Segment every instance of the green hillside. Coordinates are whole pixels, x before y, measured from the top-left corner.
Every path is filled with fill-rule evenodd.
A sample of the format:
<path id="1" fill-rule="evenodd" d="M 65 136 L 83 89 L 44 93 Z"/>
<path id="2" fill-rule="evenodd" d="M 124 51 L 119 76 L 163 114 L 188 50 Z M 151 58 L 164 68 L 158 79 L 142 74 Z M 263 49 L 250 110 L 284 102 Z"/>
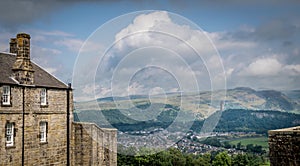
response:
<path id="1" fill-rule="evenodd" d="M 188 110 L 202 117 L 207 117 L 215 111 L 220 109 L 219 103 L 220 103 L 224 93 L 224 91 L 220 90 L 219 91 L 209 92 L 210 91 L 202 92 L 176 93 L 171 93 L 160 95 L 151 96 L 151 104 L 149 97 L 145 95 L 137 95 L 125 97 L 112 97 L 100 98 L 95 101 L 85 102 L 76 102 L 75 107 L 77 112 L 88 110 L 112 110 L 116 109 L 123 110 L 127 110 L 136 108 L 141 109 L 146 106 L 158 104 L 167 104 L 173 107 L 179 108 L 182 110 Z M 261 110 L 270 110 L 286 112 L 291 112 L 300 114 L 300 96 L 299 91 L 295 90 L 282 92 L 273 90 L 263 90 L 257 91 L 253 89 L 245 87 L 240 87 L 238 88 L 226 90 L 225 109 L 238 109 Z M 213 94 L 215 98 L 211 98 Z M 147 113 L 151 115 L 151 112 Z"/>
<path id="2" fill-rule="evenodd" d="M 258 133 L 265 133 L 269 130 L 274 129 L 300 125 L 299 102 L 299 90 L 282 92 L 271 90 L 265 90 L 257 91 L 253 89 L 244 87 L 241 87 L 233 89 L 227 90 L 227 96 L 225 102 L 225 111 L 219 112 L 219 106 L 210 105 L 213 103 L 220 103 L 217 97 L 222 91 L 213 92 L 217 101 L 210 101 L 212 92 L 175 93 L 171 93 L 164 95 L 151 96 L 151 101 L 146 95 L 137 95 L 125 97 L 109 97 L 98 99 L 97 101 L 83 102 L 75 102 L 75 120 L 80 121 L 93 122 L 103 127 L 114 127 L 121 131 L 130 131 L 151 130 L 159 128 L 166 128 L 172 124 L 176 129 L 180 130 L 184 124 L 193 123 L 192 130 L 200 132 L 205 119 L 209 119 L 215 116 L 221 116 L 219 122 L 216 127 L 215 131 L 225 132 L 230 131 L 246 131 L 244 132 L 254 131 Z"/>
<path id="3" fill-rule="evenodd" d="M 300 125 L 300 115 L 298 114 L 284 112 L 264 110 L 255 111 L 251 110 L 235 109 L 231 109 L 229 110 L 223 111 L 220 119 L 214 131 L 225 132 L 229 132 L 233 131 L 240 132 L 250 132 L 265 133 L 269 130 L 273 129 L 289 127 L 293 126 Z M 176 117 L 179 110 L 171 109 L 165 110 L 160 113 L 156 118 L 145 121 L 140 121 L 136 120 L 124 115 L 121 111 L 114 109 L 116 110 L 89 111 L 83 111 L 79 113 L 76 113 L 76 117 L 80 117 L 79 120 L 97 123 L 99 126 L 106 127 L 110 124 L 114 127 L 121 131 L 133 131 L 148 130 L 156 128 L 166 128 L 173 122 Z M 191 128 L 194 132 L 200 132 L 203 124 L 204 120 L 196 120 Z M 187 122 L 191 117 L 191 113 L 186 112 L 186 117 L 176 121 L 179 130 L 182 124 Z M 104 121 L 108 121 L 108 124 L 103 123 Z"/>

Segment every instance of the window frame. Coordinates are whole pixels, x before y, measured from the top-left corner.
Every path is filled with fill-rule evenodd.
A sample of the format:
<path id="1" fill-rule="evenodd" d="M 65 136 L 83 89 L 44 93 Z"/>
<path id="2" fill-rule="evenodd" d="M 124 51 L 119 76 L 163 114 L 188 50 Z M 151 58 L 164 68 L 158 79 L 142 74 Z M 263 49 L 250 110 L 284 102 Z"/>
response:
<path id="1" fill-rule="evenodd" d="M 48 129 L 47 130 L 48 126 L 48 123 L 45 121 L 41 121 L 40 124 L 39 128 L 40 127 L 39 137 L 40 135 L 39 139 L 40 137 L 40 142 L 43 143 L 47 143 Z"/>
<path id="2" fill-rule="evenodd" d="M 14 135 L 15 137 L 14 129 L 15 131 L 14 127 L 14 123 L 8 122 L 7 121 L 5 130 L 6 146 L 9 147 L 14 146 Z M 7 139 L 10 138 L 9 140 Z"/>
<path id="3" fill-rule="evenodd" d="M 42 88 L 40 92 L 40 102 L 41 106 L 47 106 L 48 104 L 47 95 L 48 97 L 47 93 L 47 89 L 46 88 Z"/>
<path id="4" fill-rule="evenodd" d="M 1 100 L 2 105 L 7 106 L 11 105 L 11 87 L 7 85 L 3 85 L 5 86 L 2 86 L 2 102 Z"/>

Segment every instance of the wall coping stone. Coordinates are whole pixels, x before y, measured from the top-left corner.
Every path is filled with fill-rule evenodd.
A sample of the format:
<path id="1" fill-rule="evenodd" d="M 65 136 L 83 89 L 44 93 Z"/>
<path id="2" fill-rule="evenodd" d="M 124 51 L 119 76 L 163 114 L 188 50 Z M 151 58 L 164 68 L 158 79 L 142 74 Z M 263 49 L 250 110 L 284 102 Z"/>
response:
<path id="1" fill-rule="evenodd" d="M 270 130 L 268 132 L 269 136 L 276 135 L 285 135 L 296 134 L 300 134 L 300 126 L 295 126 L 297 127 L 283 128 L 285 129 Z"/>

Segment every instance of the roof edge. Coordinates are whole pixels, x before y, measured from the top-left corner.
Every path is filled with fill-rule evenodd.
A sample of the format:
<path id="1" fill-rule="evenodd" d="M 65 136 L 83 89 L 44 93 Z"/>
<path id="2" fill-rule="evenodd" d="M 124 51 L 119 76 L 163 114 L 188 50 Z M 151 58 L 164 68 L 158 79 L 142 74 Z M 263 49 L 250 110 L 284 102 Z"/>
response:
<path id="1" fill-rule="evenodd" d="M 13 55 L 18 55 L 16 53 L 4 52 L 0 51 L 0 54 L 4 54 Z"/>
<path id="2" fill-rule="evenodd" d="M 35 65 L 39 67 L 47 73 L 54 77 L 55 79 L 62 83 L 66 86 L 67 89 L 69 85 L 64 82 L 58 78 L 54 75 L 50 73 L 46 70 L 44 70 L 46 69 L 36 63 L 32 60 L 30 61 L 35 64 Z"/>

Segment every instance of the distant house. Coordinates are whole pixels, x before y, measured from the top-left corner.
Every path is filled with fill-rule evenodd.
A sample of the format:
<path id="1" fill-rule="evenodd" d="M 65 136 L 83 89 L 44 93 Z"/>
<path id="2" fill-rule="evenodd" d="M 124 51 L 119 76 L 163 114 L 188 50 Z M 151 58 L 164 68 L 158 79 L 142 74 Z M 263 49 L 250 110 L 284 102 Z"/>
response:
<path id="1" fill-rule="evenodd" d="M 63 83 L 30 60 L 30 35 L 24 33 L 20 33 L 10 41 L 10 53 L 0 53 L 0 95 L 1 99 L 0 108 L 0 165 L 79 165 L 117 165 L 116 144 L 117 133 L 116 129 L 103 129 L 91 123 L 85 123 L 73 122 L 73 98 L 71 86 Z"/>

